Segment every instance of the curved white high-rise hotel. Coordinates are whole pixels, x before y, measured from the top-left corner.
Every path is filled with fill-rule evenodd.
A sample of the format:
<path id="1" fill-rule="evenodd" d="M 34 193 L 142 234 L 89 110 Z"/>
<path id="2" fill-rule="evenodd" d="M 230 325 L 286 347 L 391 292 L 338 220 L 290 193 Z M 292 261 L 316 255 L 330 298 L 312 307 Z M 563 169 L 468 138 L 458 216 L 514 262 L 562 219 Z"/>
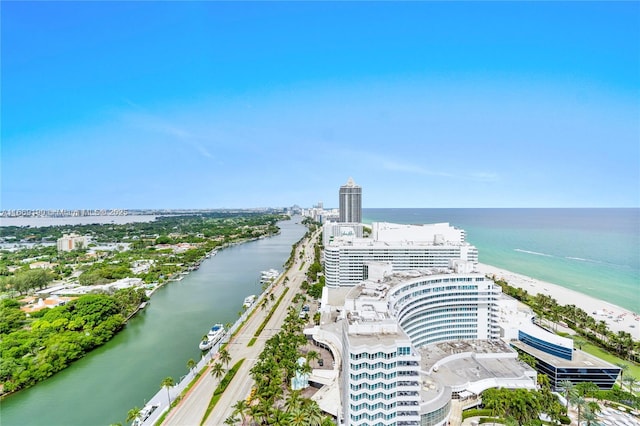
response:
<path id="1" fill-rule="evenodd" d="M 391 286 L 387 298 L 389 311 L 409 337 L 415 346 L 419 347 L 439 342 L 457 340 L 496 339 L 500 337 L 496 302 L 501 291 L 499 287 L 479 273 L 468 271 L 464 273 L 442 273 L 427 271 L 408 271 L 394 274 L 387 282 Z"/>
<path id="2" fill-rule="evenodd" d="M 324 248 L 325 278 L 326 287 L 323 293 L 321 325 L 313 334 L 315 341 L 330 348 L 338 366 L 341 407 L 325 406 L 347 425 L 443 426 L 447 424 L 457 400 L 475 399 L 485 389 L 494 386 L 535 388 L 535 371 L 517 361 L 517 353 L 501 340 L 497 303 L 501 288 L 474 269 L 478 259 L 477 248 L 466 242 L 466 232 L 444 223 L 421 225 L 372 223 L 370 238 L 359 238 L 352 232 L 325 227 L 331 233 Z"/>
<path id="3" fill-rule="evenodd" d="M 349 289 L 328 289 L 323 296 L 323 306 L 329 303 L 329 292 L 343 292 L 344 304 L 333 311 L 326 309 L 314 339 L 331 347 L 337 360 L 341 360 L 340 385 L 341 409 L 338 413 L 339 420 L 348 425 L 403 426 L 433 426 L 446 424 L 451 414 L 452 400 L 466 397 L 487 388 L 497 386 L 534 388 L 535 372 L 517 361 L 517 354 L 501 341 L 497 310 L 497 300 L 501 292 L 500 287 L 473 269 L 473 263 L 453 259 L 448 268 L 427 269 L 395 272 L 389 263 L 367 263 L 370 274 L 368 279 Z"/>
<path id="4" fill-rule="evenodd" d="M 362 189 L 360 186 L 356 185 L 352 178 L 349 178 L 347 183 L 339 188 L 339 222 L 356 223 L 361 223 L 362 219 Z"/>

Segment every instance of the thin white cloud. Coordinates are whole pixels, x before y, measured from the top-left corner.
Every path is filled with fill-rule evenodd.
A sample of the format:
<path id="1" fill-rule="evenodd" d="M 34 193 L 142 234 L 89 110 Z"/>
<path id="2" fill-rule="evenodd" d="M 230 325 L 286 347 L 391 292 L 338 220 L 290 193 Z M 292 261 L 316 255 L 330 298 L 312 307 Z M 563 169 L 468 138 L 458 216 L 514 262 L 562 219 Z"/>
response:
<path id="1" fill-rule="evenodd" d="M 388 172 L 409 174 L 411 175 L 436 177 L 458 181 L 463 180 L 477 182 L 495 182 L 500 180 L 498 173 L 487 171 L 469 171 L 465 172 L 461 169 L 454 172 L 443 170 L 434 170 L 410 161 L 406 161 L 378 153 L 364 152 L 347 148 L 335 146 L 335 150 L 327 148 L 327 152 L 331 152 L 333 156 L 338 152 L 338 156 L 345 159 L 350 159 L 347 162 L 376 170 L 380 170 Z"/>
<path id="2" fill-rule="evenodd" d="M 495 182 L 500 180 L 499 176 L 497 173 L 493 172 L 475 172 L 477 173 L 473 173 L 469 174 L 469 178 L 476 181 L 487 182 Z"/>
<path id="3" fill-rule="evenodd" d="M 429 176 L 434 176 L 455 179 L 459 179 L 483 182 L 494 182 L 499 180 L 499 175 L 494 172 L 485 172 L 455 173 L 431 170 L 424 167 L 409 163 L 400 162 L 379 157 L 377 158 L 380 167 L 385 170 L 390 171 Z"/>
<path id="4" fill-rule="evenodd" d="M 395 162 L 396 161 L 382 160 L 381 167 L 386 170 L 400 172 L 432 176 L 451 177 L 455 177 L 448 173 L 433 171 L 412 164 Z"/>
<path id="5" fill-rule="evenodd" d="M 170 141 L 178 142 L 183 145 L 187 145 L 205 157 L 210 158 L 215 158 L 208 150 L 206 146 L 201 142 L 204 138 L 195 133 L 175 124 L 172 121 L 158 115 L 143 111 L 141 107 L 130 102 L 127 102 L 140 111 L 136 112 L 126 112 L 121 115 L 121 120 L 128 125 L 146 132 L 158 133 L 169 137 Z"/>

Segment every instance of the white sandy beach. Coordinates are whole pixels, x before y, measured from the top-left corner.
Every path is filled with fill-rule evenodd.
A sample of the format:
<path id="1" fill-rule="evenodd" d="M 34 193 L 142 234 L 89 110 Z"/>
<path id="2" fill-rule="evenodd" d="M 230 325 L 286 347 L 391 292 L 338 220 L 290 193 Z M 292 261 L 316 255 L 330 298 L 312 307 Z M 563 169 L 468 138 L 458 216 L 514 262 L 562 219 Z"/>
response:
<path id="1" fill-rule="evenodd" d="M 552 297 L 561 305 L 568 305 L 572 304 L 584 310 L 598 321 L 604 320 L 610 330 L 616 333 L 622 331 L 629 332 L 634 340 L 640 340 L 640 315 L 618 306 L 558 285 L 543 281 L 485 264 L 478 263 L 476 267 L 478 271 L 490 276 L 495 275 L 496 279 L 504 279 L 509 285 L 527 290 L 528 293 L 533 294 L 543 293 Z"/>

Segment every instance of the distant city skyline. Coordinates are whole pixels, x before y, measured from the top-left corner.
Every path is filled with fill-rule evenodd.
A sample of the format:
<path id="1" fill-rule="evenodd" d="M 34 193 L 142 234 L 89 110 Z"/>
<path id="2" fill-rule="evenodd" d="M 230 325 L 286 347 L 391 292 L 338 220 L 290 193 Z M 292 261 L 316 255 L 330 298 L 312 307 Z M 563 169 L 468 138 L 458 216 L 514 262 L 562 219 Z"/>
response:
<path id="1" fill-rule="evenodd" d="M 351 177 L 366 190 L 362 208 L 569 207 L 640 207 L 640 3 L 634 2 L 35 2 L 2 2 L 1 26 L 1 152 L 0 209 L 211 209 L 326 205 L 338 208 L 337 188 Z"/>

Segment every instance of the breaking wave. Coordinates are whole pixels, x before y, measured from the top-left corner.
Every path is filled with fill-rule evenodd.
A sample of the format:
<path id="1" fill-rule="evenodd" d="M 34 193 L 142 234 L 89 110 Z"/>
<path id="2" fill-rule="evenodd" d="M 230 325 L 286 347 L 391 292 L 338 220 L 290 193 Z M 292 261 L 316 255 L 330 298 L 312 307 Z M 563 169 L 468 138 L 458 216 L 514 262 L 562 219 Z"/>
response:
<path id="1" fill-rule="evenodd" d="M 517 248 L 513 250 L 515 251 L 528 254 L 530 254 L 539 256 L 550 257 L 555 257 L 552 255 L 543 253 L 532 251 L 525 250 Z"/>
<path id="2" fill-rule="evenodd" d="M 581 262 L 596 263 L 600 263 L 598 264 L 605 263 L 600 261 L 595 260 L 582 258 L 578 257 L 573 257 L 567 256 L 566 259 L 579 261 Z"/>
<path id="3" fill-rule="evenodd" d="M 592 259 L 583 258 L 579 257 L 567 256 L 562 257 L 540 252 L 533 251 L 516 248 L 514 251 L 522 253 L 551 258 L 558 258 L 562 259 L 563 258 L 567 260 L 582 262 L 597 264 L 605 264 L 620 267 L 624 267 L 624 265 L 615 264 Z"/>

